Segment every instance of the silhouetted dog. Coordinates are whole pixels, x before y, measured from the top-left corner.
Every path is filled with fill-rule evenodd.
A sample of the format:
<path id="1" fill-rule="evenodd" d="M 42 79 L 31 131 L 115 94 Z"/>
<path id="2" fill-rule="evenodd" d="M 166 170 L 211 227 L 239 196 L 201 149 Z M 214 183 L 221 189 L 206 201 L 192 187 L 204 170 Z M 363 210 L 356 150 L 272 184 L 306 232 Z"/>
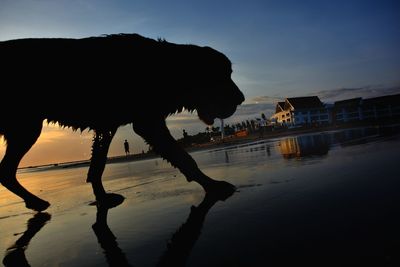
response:
<path id="1" fill-rule="evenodd" d="M 95 132 L 91 162 L 88 174 L 88 182 L 91 182 L 97 201 L 109 205 L 122 201 L 122 197 L 115 194 L 106 194 L 101 182 L 101 177 L 105 166 L 109 145 L 116 131 L 119 126 L 131 123 L 135 132 L 144 138 L 157 152 L 185 175 L 188 181 L 196 180 L 207 192 L 220 194 L 222 198 L 233 193 L 234 187 L 228 183 L 211 179 L 201 172 L 190 155 L 181 148 L 170 134 L 165 122 L 167 116 L 185 109 L 190 111 L 197 110 L 199 118 L 207 124 L 212 124 L 215 118 L 226 118 L 234 113 L 237 106 L 244 101 L 244 97 L 231 78 L 231 63 L 225 55 L 209 47 L 175 44 L 160 40 L 149 39 L 136 34 L 119 34 L 107 36 L 78 39 L 23 39 L 0 42 L 1 73 L 2 87 L 0 113 L 0 132 L 7 142 L 7 150 L 0 166 L 0 182 L 11 191 L 23 198 L 28 208 L 40 211 L 48 207 L 49 203 L 35 196 L 20 185 L 16 179 L 16 170 L 21 159 L 36 141 L 41 132 L 43 119 L 49 122 L 57 122 L 62 126 L 83 130 L 89 128 Z"/>

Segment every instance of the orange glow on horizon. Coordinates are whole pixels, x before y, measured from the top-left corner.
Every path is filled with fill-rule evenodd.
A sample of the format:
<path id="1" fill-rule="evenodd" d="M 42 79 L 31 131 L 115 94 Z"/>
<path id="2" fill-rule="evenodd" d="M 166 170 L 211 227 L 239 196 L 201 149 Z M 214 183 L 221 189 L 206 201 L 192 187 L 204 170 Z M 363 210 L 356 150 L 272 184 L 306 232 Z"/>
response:
<path id="1" fill-rule="evenodd" d="M 48 164 L 87 159 L 90 157 L 90 150 L 92 137 L 92 133 L 85 131 L 81 133 L 79 131 L 75 132 L 71 129 L 66 128 L 62 128 L 57 124 L 49 124 L 44 121 L 42 132 L 39 138 L 33 146 L 23 158 L 19 166 L 23 167 Z M 2 137 L 0 149 L 0 157 L 3 158 L 6 148 L 6 144 L 4 138 Z"/>
<path id="2" fill-rule="evenodd" d="M 74 131 L 70 128 L 65 128 L 61 127 L 57 124 L 49 124 L 44 121 L 42 132 L 38 140 L 23 158 L 18 167 L 26 167 L 51 164 L 91 159 L 91 149 L 93 134 L 93 132 L 86 130 L 82 132 L 78 131 Z M 131 153 L 140 153 L 142 150 L 147 151 L 148 147 L 141 138 L 134 134 L 130 125 L 121 127 L 120 127 L 110 146 L 109 156 L 119 156 L 124 154 L 123 145 L 123 140 L 128 139 L 132 148 L 131 149 Z M 5 138 L 1 137 L 0 142 L 0 159 L 3 158 L 6 148 Z"/>

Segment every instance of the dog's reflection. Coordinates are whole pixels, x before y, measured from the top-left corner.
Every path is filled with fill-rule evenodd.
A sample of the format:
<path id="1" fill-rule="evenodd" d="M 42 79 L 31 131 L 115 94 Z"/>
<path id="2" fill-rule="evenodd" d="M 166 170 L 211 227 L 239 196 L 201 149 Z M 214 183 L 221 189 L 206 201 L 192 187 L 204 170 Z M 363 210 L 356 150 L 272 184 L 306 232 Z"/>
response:
<path id="1" fill-rule="evenodd" d="M 28 247 L 29 243 L 31 240 L 51 218 L 51 215 L 47 213 L 36 213 L 33 217 L 28 220 L 27 225 L 27 229 L 17 241 L 11 246 L 6 250 L 6 254 L 3 260 L 4 266 L 9 267 L 23 267 L 30 266 L 25 256 L 25 251 Z"/>
<path id="2" fill-rule="evenodd" d="M 97 237 L 98 241 L 104 252 L 107 261 L 110 266 L 132 266 L 128 262 L 126 257 L 123 251 L 119 247 L 116 238 L 108 226 L 107 222 L 107 218 L 109 207 L 97 206 L 96 222 L 93 224 L 92 228 L 94 232 Z"/>
<path id="3" fill-rule="evenodd" d="M 167 248 L 165 252 L 161 257 L 157 265 L 158 266 L 185 266 L 188 257 L 193 247 L 200 235 L 203 224 L 206 216 L 208 212 L 218 200 L 212 195 L 206 194 L 202 202 L 196 207 L 192 206 L 190 213 L 185 223 L 182 224 L 178 229 L 172 236 L 167 245 Z"/>
<path id="4" fill-rule="evenodd" d="M 157 266 L 185 266 L 188 257 L 195 243 L 200 235 L 205 218 L 208 212 L 219 199 L 210 194 L 206 194 L 201 203 L 196 207 L 192 206 L 190 213 L 187 219 L 172 236 L 167 245 L 167 249 L 158 261 Z M 108 207 L 98 207 L 97 208 L 96 222 L 92 227 L 100 245 L 104 251 L 105 256 L 109 266 L 131 266 L 128 262 L 125 254 L 119 247 L 115 237 L 107 224 Z"/>

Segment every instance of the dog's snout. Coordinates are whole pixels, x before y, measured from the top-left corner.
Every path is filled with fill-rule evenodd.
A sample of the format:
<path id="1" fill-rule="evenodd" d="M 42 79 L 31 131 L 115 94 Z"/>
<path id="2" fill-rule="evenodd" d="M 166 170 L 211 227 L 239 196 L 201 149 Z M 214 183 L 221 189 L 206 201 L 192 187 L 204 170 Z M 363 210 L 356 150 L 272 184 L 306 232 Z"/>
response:
<path id="1" fill-rule="evenodd" d="M 235 104 L 240 105 L 243 101 L 244 103 L 245 99 L 244 95 L 241 91 L 237 86 L 238 85 L 234 84 L 235 88 L 236 96 L 236 101 L 237 103 Z"/>
<path id="2" fill-rule="evenodd" d="M 242 104 L 241 103 L 245 101 L 245 99 L 244 95 L 239 88 L 235 83 L 235 81 L 234 83 L 232 79 L 230 82 L 231 89 L 233 86 L 234 92 L 234 98 L 236 103 L 234 104 L 238 105 Z"/>
<path id="3" fill-rule="evenodd" d="M 246 100 L 245 99 L 245 98 L 243 93 L 238 89 L 239 90 L 238 105 L 239 105 Z"/>

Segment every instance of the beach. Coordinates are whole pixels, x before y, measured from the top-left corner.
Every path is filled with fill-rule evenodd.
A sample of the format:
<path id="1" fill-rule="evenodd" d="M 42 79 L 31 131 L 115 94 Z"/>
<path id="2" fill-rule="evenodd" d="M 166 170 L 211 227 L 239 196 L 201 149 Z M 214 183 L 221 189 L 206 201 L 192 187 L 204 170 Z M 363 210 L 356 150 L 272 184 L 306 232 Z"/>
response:
<path id="1" fill-rule="evenodd" d="M 52 204 L 48 210 L 38 214 L 26 209 L 22 201 L 0 186 L 0 257 L 5 266 L 103 266 L 351 266 L 396 266 L 399 262 L 400 236 L 398 160 L 400 149 L 400 137 L 397 129 L 357 128 L 324 132 L 296 134 L 227 145 L 191 152 L 200 167 L 209 177 L 230 182 L 237 187 L 237 192 L 224 201 L 215 201 L 206 196 L 199 185 L 187 182 L 182 174 L 158 157 L 137 161 L 129 161 L 107 164 L 103 180 L 107 190 L 124 196 L 125 200 L 120 206 L 107 210 L 91 205 L 94 199 L 90 185 L 85 183 L 88 166 L 76 166 L 68 168 L 28 169 L 19 170 L 18 176 L 21 183 L 34 193 L 47 200 Z"/>

